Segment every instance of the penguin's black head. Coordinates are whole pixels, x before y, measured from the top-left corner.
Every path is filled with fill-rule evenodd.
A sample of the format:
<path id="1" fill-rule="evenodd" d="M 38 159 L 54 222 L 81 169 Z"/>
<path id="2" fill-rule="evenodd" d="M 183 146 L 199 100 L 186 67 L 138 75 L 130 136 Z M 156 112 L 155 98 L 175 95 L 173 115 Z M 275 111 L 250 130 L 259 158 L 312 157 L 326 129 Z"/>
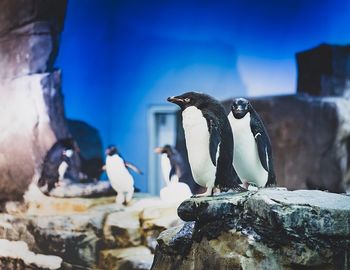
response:
<path id="1" fill-rule="evenodd" d="M 208 104 L 214 102 L 216 102 L 213 98 L 208 95 L 202 93 L 194 92 L 188 92 L 181 95 L 177 96 L 168 97 L 167 101 L 176 104 L 183 110 L 190 106 L 194 106 L 198 108 L 204 107 Z"/>
<path id="2" fill-rule="evenodd" d="M 80 150 L 77 144 L 74 139 L 69 137 L 70 138 L 67 138 L 61 139 L 56 142 L 52 148 L 57 147 L 63 148 L 65 150 L 71 150 L 75 152 L 79 152 Z"/>
<path id="3" fill-rule="evenodd" d="M 168 156 L 173 154 L 173 147 L 169 145 L 166 145 L 162 147 L 158 147 L 154 149 L 155 152 L 161 154 L 162 154 L 166 153 Z"/>
<path id="4" fill-rule="evenodd" d="M 243 98 L 235 98 L 232 103 L 231 108 L 233 115 L 236 119 L 240 119 L 244 117 L 251 109 L 251 106 L 248 100 Z"/>
<path id="5" fill-rule="evenodd" d="M 105 154 L 111 156 L 117 154 L 119 154 L 118 150 L 114 145 L 110 145 L 106 148 L 105 153 Z"/>
<path id="6" fill-rule="evenodd" d="M 77 144 L 73 138 L 66 138 L 58 141 L 57 143 L 59 143 L 63 148 L 62 154 L 67 157 L 70 158 L 71 158 L 75 151 L 76 152 L 80 153 L 80 150 Z"/>

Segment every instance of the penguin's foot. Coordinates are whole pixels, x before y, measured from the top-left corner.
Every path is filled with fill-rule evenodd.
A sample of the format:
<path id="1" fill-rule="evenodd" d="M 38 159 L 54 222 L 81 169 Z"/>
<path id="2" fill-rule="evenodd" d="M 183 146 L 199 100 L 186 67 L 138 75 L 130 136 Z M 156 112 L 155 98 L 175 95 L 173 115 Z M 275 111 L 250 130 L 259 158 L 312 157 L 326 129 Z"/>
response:
<path id="1" fill-rule="evenodd" d="M 66 186 L 66 183 L 62 182 L 63 181 L 59 181 L 55 183 L 55 188 L 60 187 L 62 187 Z"/>
<path id="2" fill-rule="evenodd" d="M 120 206 L 124 205 L 124 197 L 118 194 L 116 197 L 115 202 L 118 206 Z"/>
<path id="3" fill-rule="evenodd" d="M 193 198 L 198 198 L 202 197 L 209 196 L 213 195 L 213 189 L 211 188 L 207 188 L 206 192 L 198 194 L 196 194 L 190 197 Z"/>

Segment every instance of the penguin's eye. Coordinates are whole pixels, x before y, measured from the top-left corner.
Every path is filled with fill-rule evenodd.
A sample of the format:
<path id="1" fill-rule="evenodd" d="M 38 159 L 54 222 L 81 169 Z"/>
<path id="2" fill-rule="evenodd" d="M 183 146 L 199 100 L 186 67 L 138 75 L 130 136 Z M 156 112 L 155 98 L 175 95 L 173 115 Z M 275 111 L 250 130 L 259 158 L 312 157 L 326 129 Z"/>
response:
<path id="1" fill-rule="evenodd" d="M 190 101 L 190 98 L 186 98 L 183 100 L 187 103 L 191 102 Z"/>

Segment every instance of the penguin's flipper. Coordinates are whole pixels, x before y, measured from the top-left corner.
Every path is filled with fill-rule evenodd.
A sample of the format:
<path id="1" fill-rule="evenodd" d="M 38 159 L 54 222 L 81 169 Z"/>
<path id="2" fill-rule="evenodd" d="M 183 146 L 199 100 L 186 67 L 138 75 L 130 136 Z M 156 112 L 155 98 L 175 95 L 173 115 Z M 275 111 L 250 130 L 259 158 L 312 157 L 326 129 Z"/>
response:
<path id="1" fill-rule="evenodd" d="M 171 183 L 171 180 L 174 174 L 175 176 L 176 174 L 176 170 L 174 166 L 172 166 L 170 171 L 169 174 L 169 180 Z"/>
<path id="2" fill-rule="evenodd" d="M 267 148 L 266 143 L 263 137 L 260 132 L 254 136 L 256 141 L 258 150 L 259 158 L 264 169 L 268 172 L 269 170 L 269 161 Z"/>
<path id="3" fill-rule="evenodd" d="M 209 148 L 211 160 L 214 166 L 216 166 L 217 160 L 217 156 L 218 146 L 221 140 L 219 129 L 219 128 L 215 121 L 208 115 L 206 117 L 209 132 L 210 136 L 209 141 Z"/>
<path id="4" fill-rule="evenodd" d="M 268 173 L 268 180 L 266 186 L 276 186 L 276 177 L 273 164 L 271 143 L 267 132 L 259 115 L 253 110 L 254 117 L 251 118 L 251 130 L 254 136 L 257 146 L 258 150 L 259 158 L 263 167 Z"/>
<path id="5" fill-rule="evenodd" d="M 260 118 L 256 112 L 255 117 L 251 117 L 250 127 L 256 142 L 259 156 L 259 158 L 264 169 L 268 172 L 269 172 L 271 159 L 271 146 L 269 138 Z"/>
<path id="6" fill-rule="evenodd" d="M 132 163 L 125 161 L 124 160 L 125 167 L 126 167 L 132 170 L 138 174 L 142 175 L 144 173 L 134 165 Z"/>

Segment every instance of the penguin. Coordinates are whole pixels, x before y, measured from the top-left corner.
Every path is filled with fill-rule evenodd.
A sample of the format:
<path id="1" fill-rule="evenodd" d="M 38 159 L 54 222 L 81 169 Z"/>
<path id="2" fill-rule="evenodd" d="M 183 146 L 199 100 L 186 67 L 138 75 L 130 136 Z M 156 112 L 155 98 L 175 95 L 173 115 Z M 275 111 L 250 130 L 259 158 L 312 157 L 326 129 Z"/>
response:
<path id="1" fill-rule="evenodd" d="M 106 162 L 105 169 L 109 180 L 113 189 L 118 193 L 116 199 L 116 203 L 119 205 L 123 204 L 126 205 L 131 201 L 134 191 L 134 180 L 132 176 L 129 172 L 127 168 L 129 168 L 139 174 L 143 174 L 137 167 L 130 163 L 125 161 L 121 156 L 117 149 L 114 145 L 109 145 L 105 151 L 106 155 Z"/>
<path id="2" fill-rule="evenodd" d="M 201 195 L 214 195 L 214 188 L 217 188 L 221 191 L 227 191 L 231 189 L 237 191 L 247 191 L 240 186 L 241 182 L 232 164 L 233 156 L 233 138 L 231 129 L 224 109 L 220 102 L 208 95 L 195 92 L 188 92 L 182 95 L 170 97 L 166 100 L 179 106 L 182 113 L 182 119 L 189 162 L 194 179 L 199 185 L 207 188 L 207 191 Z"/>
<path id="3" fill-rule="evenodd" d="M 235 145 L 233 152 L 233 165 L 243 184 L 246 189 L 250 183 L 257 187 L 267 187 L 276 185 L 276 180 L 273 163 L 271 143 L 268 134 L 260 117 L 247 99 L 241 98 L 237 98 L 233 100 L 230 113 L 228 115 L 229 122 L 232 129 Z"/>
<path id="4" fill-rule="evenodd" d="M 58 185 L 64 178 L 66 172 L 70 165 L 72 156 L 75 152 L 79 152 L 79 149 L 75 141 L 71 138 L 64 138 L 66 139 L 61 139 L 54 143 L 54 144 L 47 153 L 44 159 L 42 167 L 41 175 L 38 181 L 38 187 L 44 194 L 48 195 L 52 189 Z"/>
<path id="5" fill-rule="evenodd" d="M 166 145 L 162 147 L 155 148 L 155 152 L 161 155 L 161 166 L 164 182 L 165 180 L 166 186 L 160 190 L 160 198 L 165 201 L 169 201 L 173 202 L 182 201 L 191 197 L 192 193 L 189 187 L 185 182 L 187 179 L 186 178 L 189 174 L 186 169 L 183 159 L 178 151 L 173 147 L 169 145 Z"/>

